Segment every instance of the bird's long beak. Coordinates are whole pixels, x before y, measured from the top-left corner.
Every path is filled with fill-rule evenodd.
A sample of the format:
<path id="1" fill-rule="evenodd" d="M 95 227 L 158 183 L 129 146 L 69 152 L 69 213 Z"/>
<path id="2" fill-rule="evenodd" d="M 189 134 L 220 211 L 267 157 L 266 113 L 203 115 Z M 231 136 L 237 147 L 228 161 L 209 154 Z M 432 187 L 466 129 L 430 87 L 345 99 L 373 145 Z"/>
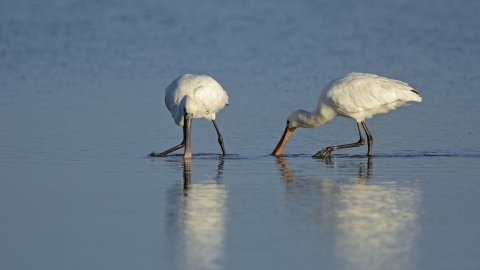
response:
<path id="1" fill-rule="evenodd" d="M 287 126 L 278 144 L 274 150 L 271 154 L 272 155 L 276 156 L 280 156 L 282 152 L 284 147 L 291 136 L 296 128 L 290 128 Z"/>
<path id="2" fill-rule="evenodd" d="M 184 134 L 185 150 L 184 155 L 184 159 L 190 159 L 192 158 L 191 149 L 191 128 L 193 116 L 193 114 L 189 114 L 187 112 L 184 116 L 184 124 L 183 128 Z"/>

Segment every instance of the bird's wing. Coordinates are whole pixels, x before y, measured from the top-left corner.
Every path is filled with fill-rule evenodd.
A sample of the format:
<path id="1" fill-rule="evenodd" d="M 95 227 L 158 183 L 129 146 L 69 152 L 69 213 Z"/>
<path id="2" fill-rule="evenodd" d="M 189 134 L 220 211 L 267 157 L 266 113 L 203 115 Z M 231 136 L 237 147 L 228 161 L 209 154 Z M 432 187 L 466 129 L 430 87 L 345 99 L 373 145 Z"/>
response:
<path id="1" fill-rule="evenodd" d="M 200 85 L 195 89 L 194 94 L 195 100 L 197 105 L 207 114 L 214 114 L 220 110 L 226 105 L 228 104 L 228 96 L 226 92 L 217 82 L 212 79 L 211 81 L 208 81 Z"/>
<path id="2" fill-rule="evenodd" d="M 180 77 L 176 79 L 170 84 L 170 85 L 166 87 L 165 92 L 165 104 L 169 111 L 173 113 L 174 107 L 178 106 L 180 102 L 177 97 L 179 93 L 179 85 L 178 81 L 182 78 Z"/>
<path id="3" fill-rule="evenodd" d="M 167 88 L 166 87 L 165 94 L 165 104 L 168 110 L 171 112 L 172 110 L 171 105 L 172 107 L 172 92 L 167 90 L 169 89 Z"/>
<path id="4" fill-rule="evenodd" d="M 412 101 L 412 94 L 418 96 L 417 92 L 412 92 L 413 88 L 401 81 L 386 78 L 371 74 L 352 73 L 329 84 L 330 89 L 326 93 L 326 100 L 331 105 L 352 113 L 375 109 L 390 104 L 394 104 L 398 101 Z"/>

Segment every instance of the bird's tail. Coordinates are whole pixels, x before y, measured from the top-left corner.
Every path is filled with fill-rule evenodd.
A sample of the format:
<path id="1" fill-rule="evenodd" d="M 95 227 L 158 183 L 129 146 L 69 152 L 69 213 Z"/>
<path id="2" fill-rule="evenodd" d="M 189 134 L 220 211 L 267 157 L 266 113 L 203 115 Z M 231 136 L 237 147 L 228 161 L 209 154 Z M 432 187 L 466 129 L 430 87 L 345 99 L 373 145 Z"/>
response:
<path id="1" fill-rule="evenodd" d="M 410 95 L 408 96 L 412 99 L 410 100 L 408 101 L 422 102 L 422 98 L 418 92 L 416 90 L 412 89 L 410 91 Z"/>

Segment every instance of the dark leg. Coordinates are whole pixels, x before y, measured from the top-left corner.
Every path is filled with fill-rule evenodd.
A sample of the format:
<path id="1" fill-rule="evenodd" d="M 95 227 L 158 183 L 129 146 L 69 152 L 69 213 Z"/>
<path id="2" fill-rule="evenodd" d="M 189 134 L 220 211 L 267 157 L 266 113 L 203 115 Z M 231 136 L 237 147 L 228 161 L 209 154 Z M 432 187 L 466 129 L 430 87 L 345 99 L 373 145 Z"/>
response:
<path id="1" fill-rule="evenodd" d="M 368 145 L 368 154 L 366 155 L 370 156 L 372 155 L 373 139 L 373 138 L 370 133 L 368 129 L 365 121 L 363 121 L 361 122 L 366 134 Z"/>
<path id="2" fill-rule="evenodd" d="M 183 186 L 185 191 L 188 190 L 189 187 L 191 182 L 191 159 L 184 159 L 184 169 L 183 174 L 184 182 L 184 186 Z"/>
<path id="3" fill-rule="evenodd" d="M 151 152 L 150 156 L 155 157 L 163 157 L 172 152 L 185 147 L 187 146 L 188 151 L 190 151 L 190 138 L 191 118 L 192 120 L 191 115 L 189 115 L 185 114 L 184 119 L 183 133 L 184 137 L 183 141 L 178 145 L 171 148 L 163 152 L 159 153 L 157 153 L 153 151 Z"/>
<path id="4" fill-rule="evenodd" d="M 159 153 L 157 153 L 153 151 L 151 152 L 150 156 L 155 157 L 163 157 L 172 152 L 182 148 L 185 146 L 185 141 L 181 141 L 183 142 L 178 145 L 163 152 Z"/>
<path id="5" fill-rule="evenodd" d="M 360 138 L 360 140 L 356 143 L 347 144 L 343 145 L 333 146 L 326 147 L 326 148 L 316 153 L 313 157 L 317 157 L 324 158 L 328 156 L 334 151 L 340 149 L 356 147 L 362 146 L 365 144 L 365 140 L 362 132 L 361 127 L 359 122 L 357 122 L 357 127 L 359 132 Z"/>
<path id="6" fill-rule="evenodd" d="M 213 123 L 215 127 L 216 131 L 218 135 L 218 141 L 221 147 L 223 154 L 224 157 L 226 154 L 224 146 L 223 138 L 221 134 L 220 133 L 215 120 L 212 120 Z"/>
<path id="7" fill-rule="evenodd" d="M 184 118 L 184 124 L 183 128 L 184 134 L 185 150 L 184 155 L 184 159 L 187 159 L 192 158 L 191 149 L 191 128 L 192 124 L 193 114 L 189 114 L 185 113 Z"/>

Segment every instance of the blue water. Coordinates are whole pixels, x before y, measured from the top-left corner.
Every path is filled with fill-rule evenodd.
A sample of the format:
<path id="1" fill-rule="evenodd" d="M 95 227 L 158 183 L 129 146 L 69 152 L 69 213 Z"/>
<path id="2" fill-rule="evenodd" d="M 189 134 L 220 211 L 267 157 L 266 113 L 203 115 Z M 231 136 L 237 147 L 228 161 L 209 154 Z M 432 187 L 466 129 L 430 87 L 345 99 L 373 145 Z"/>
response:
<path id="1" fill-rule="evenodd" d="M 175 1 L 0 1 L 0 269 L 419 269 L 478 269 L 480 265 L 480 211 L 480 144 L 479 95 L 480 77 L 480 3 L 473 1 Z M 331 80 L 353 71 L 373 73 L 407 82 L 420 93 L 424 101 L 366 120 L 374 139 L 373 158 L 366 158 L 367 147 L 339 150 L 328 160 L 310 158 L 313 154 L 327 146 L 355 142 L 359 139 L 354 120 L 338 118 L 316 129 L 297 129 L 284 150 L 284 158 L 269 156 L 281 136 L 289 112 L 298 109 L 314 110 L 321 88 Z M 164 87 L 183 73 L 206 74 L 216 79 L 228 92 L 230 104 L 217 114 L 217 123 L 225 141 L 227 156 L 222 158 L 213 124 L 199 118 L 192 122 L 192 163 L 184 163 L 181 150 L 165 158 L 149 158 L 150 151 L 163 151 L 182 141 L 182 129 L 176 126 L 163 102 Z"/>

